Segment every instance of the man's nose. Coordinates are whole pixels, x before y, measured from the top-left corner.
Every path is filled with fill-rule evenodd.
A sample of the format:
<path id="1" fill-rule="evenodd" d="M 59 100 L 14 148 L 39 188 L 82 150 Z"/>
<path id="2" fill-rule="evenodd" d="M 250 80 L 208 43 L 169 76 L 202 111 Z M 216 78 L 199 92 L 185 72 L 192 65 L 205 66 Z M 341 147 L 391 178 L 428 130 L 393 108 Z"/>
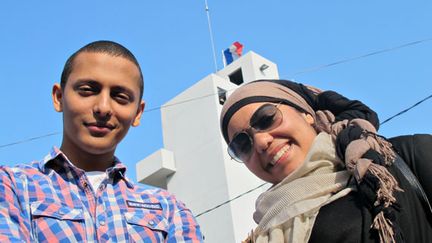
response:
<path id="1" fill-rule="evenodd" d="M 98 97 L 96 102 L 94 106 L 94 113 L 101 118 L 109 118 L 112 114 L 111 98 L 110 95 L 103 92 L 98 96 Z"/>

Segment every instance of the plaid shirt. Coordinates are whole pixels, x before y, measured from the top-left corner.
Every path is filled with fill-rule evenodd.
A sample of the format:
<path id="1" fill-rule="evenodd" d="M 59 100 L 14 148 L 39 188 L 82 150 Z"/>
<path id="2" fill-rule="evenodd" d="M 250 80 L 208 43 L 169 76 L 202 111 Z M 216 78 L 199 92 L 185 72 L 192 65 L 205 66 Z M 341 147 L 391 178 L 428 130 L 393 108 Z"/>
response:
<path id="1" fill-rule="evenodd" d="M 20 165 L 16 167 L 0 167 L 0 240 L 7 242 L 75 242 L 202 242 L 202 236 L 198 225 L 189 209 L 172 195 L 163 190 L 140 184 L 133 185 L 124 175 L 126 168 L 116 159 L 114 166 L 106 170 L 107 176 L 96 191 L 93 190 L 83 170 L 73 166 L 62 152 L 55 148 L 49 153 L 43 161 L 36 161 L 28 165 Z"/>

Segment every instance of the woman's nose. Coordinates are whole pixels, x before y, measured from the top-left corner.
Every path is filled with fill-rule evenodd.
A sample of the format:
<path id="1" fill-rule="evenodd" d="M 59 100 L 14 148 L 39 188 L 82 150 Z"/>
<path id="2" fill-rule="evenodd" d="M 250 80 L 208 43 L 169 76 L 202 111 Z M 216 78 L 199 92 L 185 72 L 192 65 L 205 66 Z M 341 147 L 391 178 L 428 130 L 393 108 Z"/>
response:
<path id="1" fill-rule="evenodd" d="M 266 151 L 270 145 L 273 140 L 273 136 L 270 133 L 266 132 L 258 132 L 253 135 L 254 143 L 254 148 L 258 153 L 262 153 Z"/>

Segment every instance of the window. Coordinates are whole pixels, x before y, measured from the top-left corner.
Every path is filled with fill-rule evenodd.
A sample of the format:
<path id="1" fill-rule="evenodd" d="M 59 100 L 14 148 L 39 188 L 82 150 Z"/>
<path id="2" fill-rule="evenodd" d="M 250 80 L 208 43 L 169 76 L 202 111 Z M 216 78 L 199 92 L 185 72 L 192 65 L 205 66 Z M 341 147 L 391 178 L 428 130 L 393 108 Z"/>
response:
<path id="1" fill-rule="evenodd" d="M 231 82 L 238 85 L 242 84 L 244 82 L 242 73 L 242 69 L 240 68 L 238 69 L 229 75 L 228 76 L 230 80 L 230 82 Z"/>
<path id="2" fill-rule="evenodd" d="M 219 87 L 217 87 L 218 92 L 219 104 L 222 105 L 225 103 L 226 99 L 226 93 L 227 91 Z"/>

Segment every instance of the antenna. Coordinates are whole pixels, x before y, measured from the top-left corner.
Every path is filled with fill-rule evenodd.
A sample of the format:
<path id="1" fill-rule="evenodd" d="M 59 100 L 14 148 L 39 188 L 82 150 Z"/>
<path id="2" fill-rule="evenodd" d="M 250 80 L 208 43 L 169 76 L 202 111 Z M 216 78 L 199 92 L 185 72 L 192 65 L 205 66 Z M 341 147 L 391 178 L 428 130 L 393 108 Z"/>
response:
<path id="1" fill-rule="evenodd" d="M 213 54 L 213 58 L 215 70 L 216 73 L 218 70 L 216 58 L 216 56 L 214 44 L 212 29 L 211 24 L 209 9 L 208 5 L 207 0 L 205 0 L 205 10 L 207 15 L 209 31 L 211 43 L 212 50 Z"/>

